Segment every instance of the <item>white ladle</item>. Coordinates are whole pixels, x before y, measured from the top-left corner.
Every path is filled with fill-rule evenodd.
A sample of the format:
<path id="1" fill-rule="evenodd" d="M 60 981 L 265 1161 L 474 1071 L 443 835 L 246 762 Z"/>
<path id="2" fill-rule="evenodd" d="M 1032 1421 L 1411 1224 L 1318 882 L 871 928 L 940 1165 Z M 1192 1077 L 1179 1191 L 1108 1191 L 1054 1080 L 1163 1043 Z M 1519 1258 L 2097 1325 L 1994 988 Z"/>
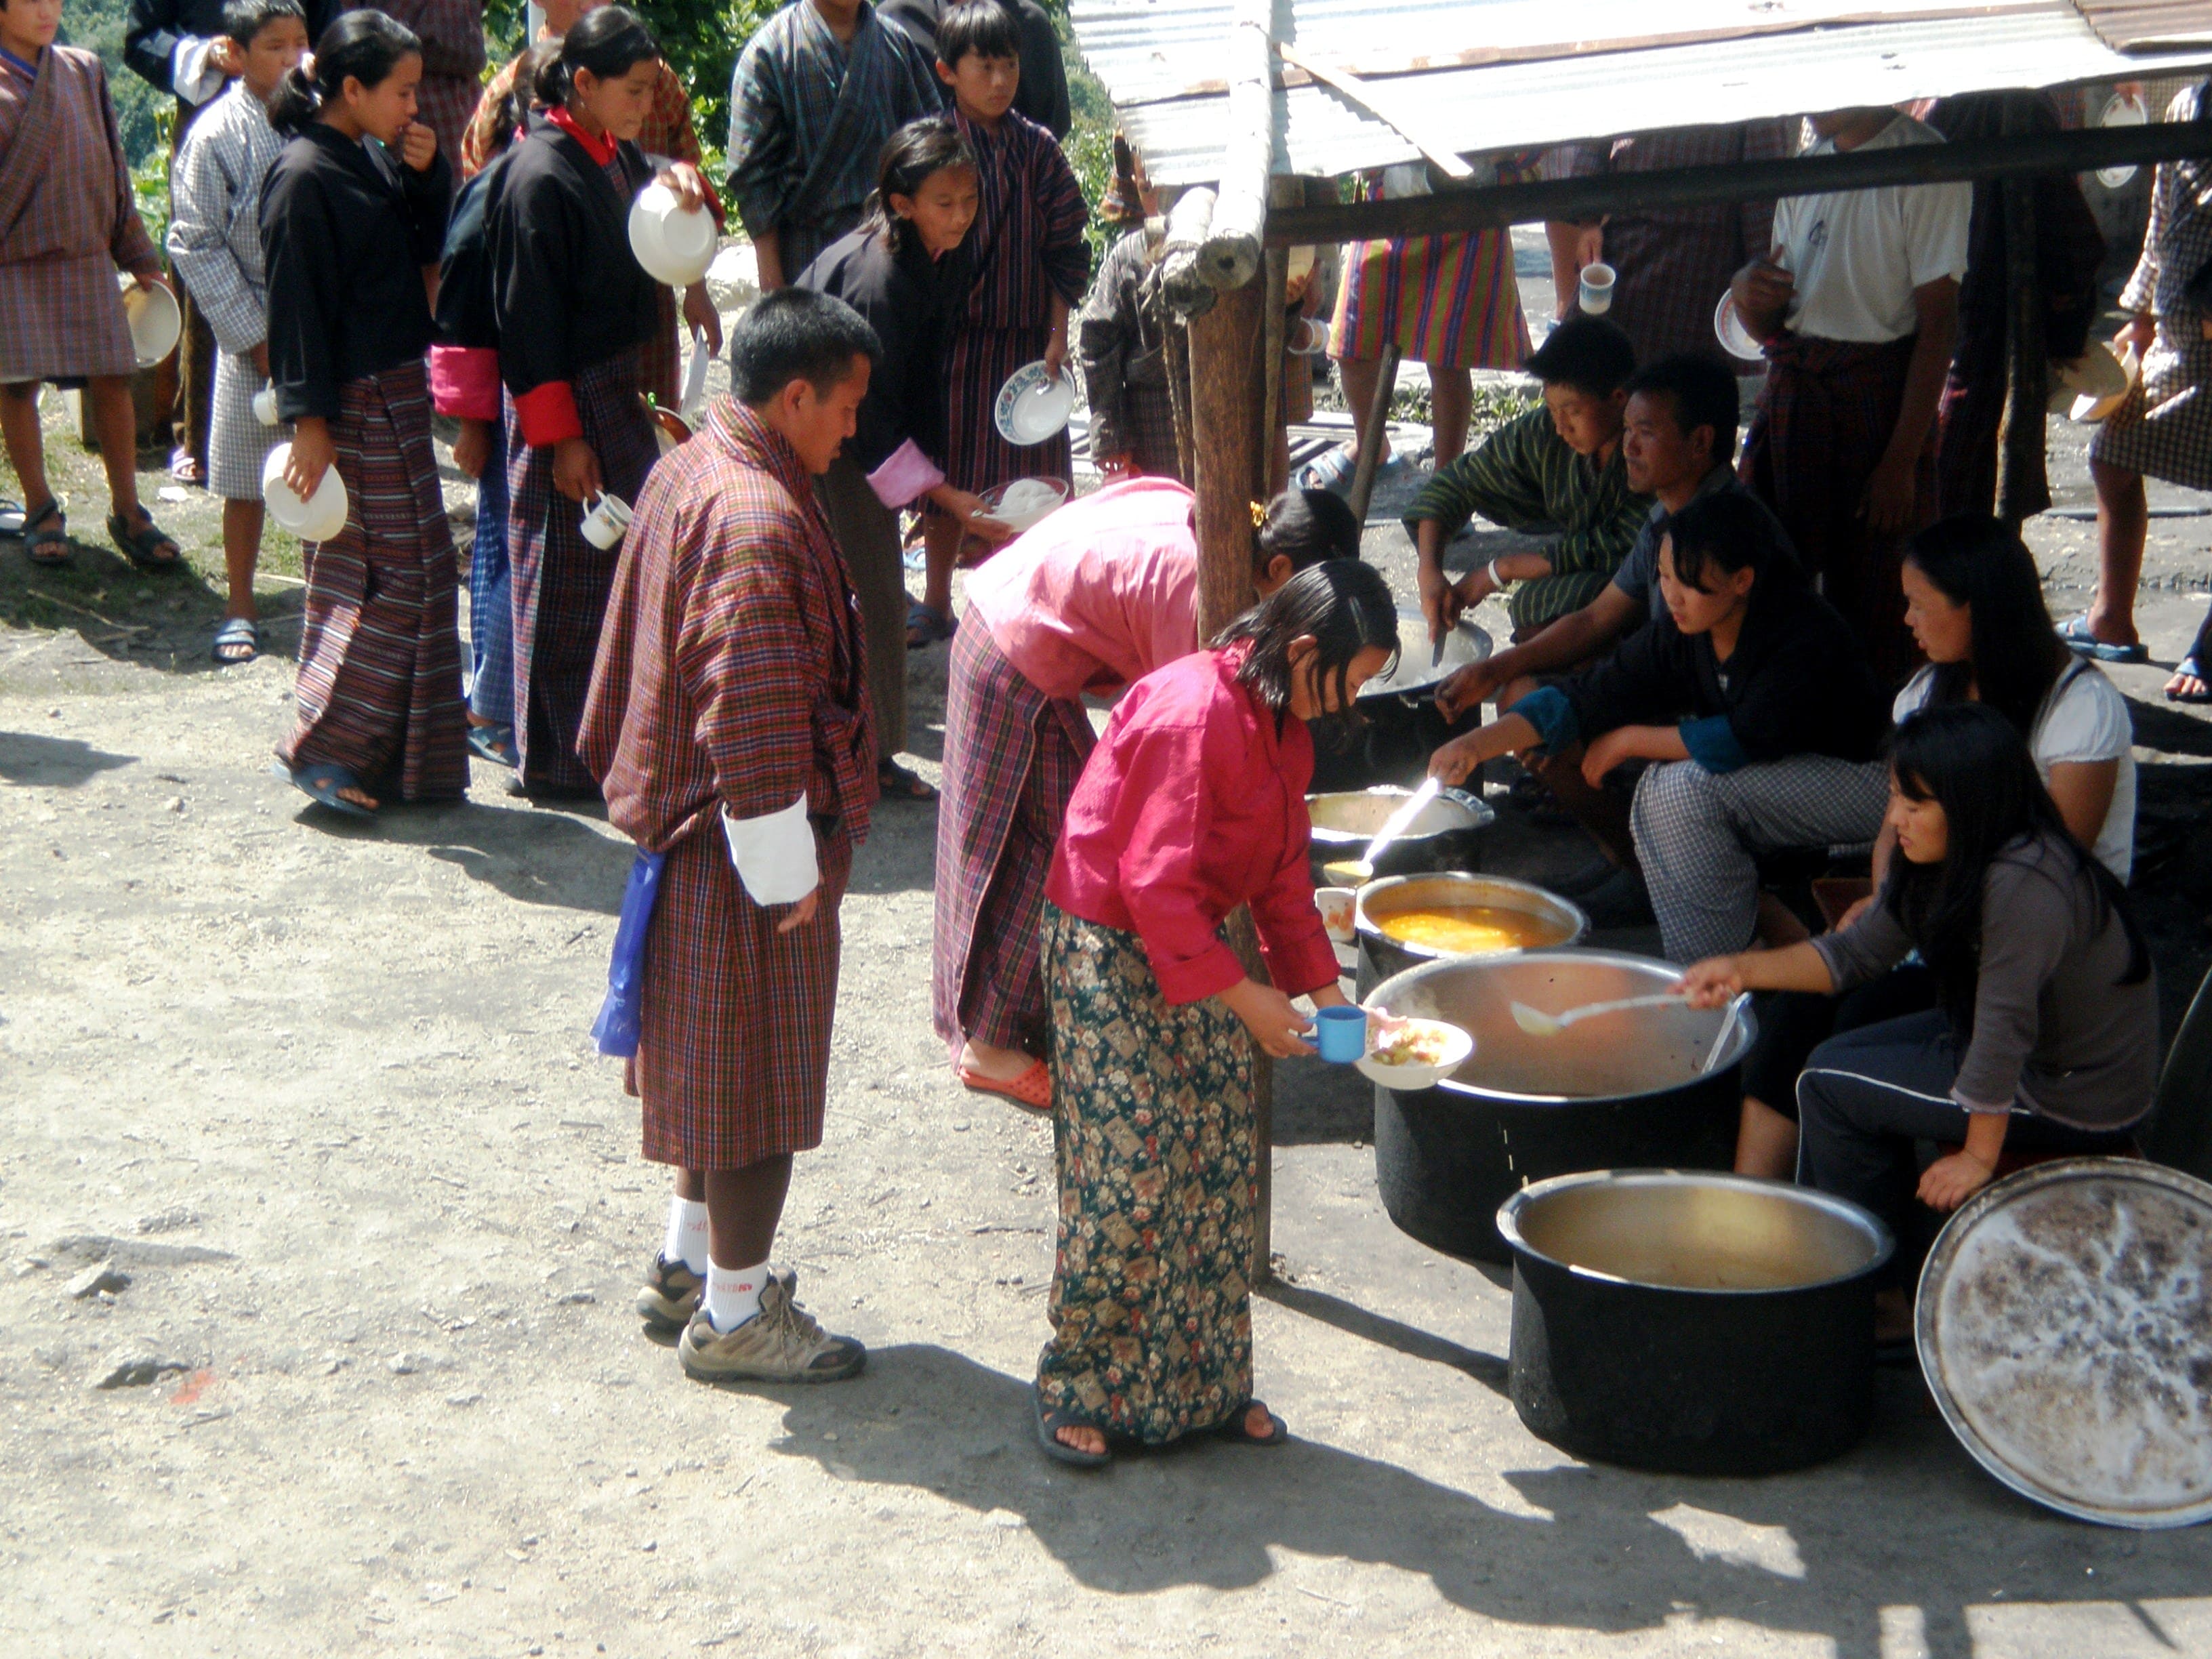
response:
<path id="1" fill-rule="evenodd" d="M 1727 1006 L 1723 1021 L 1698 1073 L 1701 1077 L 1712 1070 L 1729 1036 L 1736 1027 L 1743 1009 L 1750 999 L 1748 992 L 1739 994 Z"/>
<path id="2" fill-rule="evenodd" d="M 1537 1036 L 1553 1036 L 1581 1021 L 1598 1015 L 1632 1009 L 1662 1006 L 1682 1002 L 1684 999 L 1680 993 L 1670 992 L 1581 1006 L 1554 1016 L 1518 1001 L 1510 1004 L 1510 1011 L 1516 1024 L 1524 1033 Z"/>
<path id="3" fill-rule="evenodd" d="M 1372 878 L 1376 863 L 1384 850 L 1409 828 L 1423 810 L 1440 794 L 1442 785 L 1440 778 L 1428 776 L 1390 816 L 1370 840 L 1360 860 L 1347 861 L 1350 867 L 1359 872 L 1363 881 Z"/>

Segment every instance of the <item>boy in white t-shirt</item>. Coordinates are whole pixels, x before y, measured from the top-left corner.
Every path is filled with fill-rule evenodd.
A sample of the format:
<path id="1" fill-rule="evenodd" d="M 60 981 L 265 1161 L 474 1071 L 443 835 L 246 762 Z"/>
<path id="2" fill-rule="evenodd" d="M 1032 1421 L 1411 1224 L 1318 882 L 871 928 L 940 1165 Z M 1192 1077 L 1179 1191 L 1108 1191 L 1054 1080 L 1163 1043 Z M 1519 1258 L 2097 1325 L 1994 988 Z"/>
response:
<path id="1" fill-rule="evenodd" d="M 1777 203 L 1773 250 L 1738 273 L 1731 288 L 1736 313 L 1767 351 L 1769 378 L 1747 439 L 1742 476 L 1783 520 L 1805 564 L 1867 645 L 1879 678 L 1894 686 L 1916 659 L 1898 583 L 1905 537 L 1935 520 L 1934 424 L 1956 336 L 1959 284 L 1966 267 L 1972 186 L 1961 183 L 1891 186 L 1789 198 Z M 1812 156 L 1944 142 L 1932 127 L 1878 106 L 1814 116 Z"/>

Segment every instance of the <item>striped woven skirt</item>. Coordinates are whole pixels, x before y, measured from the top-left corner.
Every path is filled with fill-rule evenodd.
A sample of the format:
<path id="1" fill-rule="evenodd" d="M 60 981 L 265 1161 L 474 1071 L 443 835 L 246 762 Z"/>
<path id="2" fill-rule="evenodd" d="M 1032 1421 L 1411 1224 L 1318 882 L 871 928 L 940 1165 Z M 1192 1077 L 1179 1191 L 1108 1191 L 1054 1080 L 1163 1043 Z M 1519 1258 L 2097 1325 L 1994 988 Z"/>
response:
<path id="1" fill-rule="evenodd" d="M 574 744 L 588 689 L 605 607 L 621 548 L 601 551 L 582 536 L 583 508 L 553 487 L 554 448 L 523 443 L 511 398 L 507 398 L 508 547 L 514 630 L 513 670 L 519 782 L 525 791 L 596 795 L 598 784 L 575 754 Z M 653 428 L 638 399 L 639 349 L 631 347 L 582 371 L 571 387 L 586 439 L 595 453 L 605 491 L 633 507 L 659 452 Z"/>
<path id="2" fill-rule="evenodd" d="M 1019 674 L 978 618 L 955 635 L 946 691 L 943 788 L 938 817 L 932 993 L 933 1026 L 956 1056 L 965 1038 L 1042 1054 L 1045 1045 L 1046 1007 L 1038 962 L 1038 932 L 1047 878 L 1066 808 L 1097 738 L 1080 702 L 1048 697 Z"/>
<path id="3" fill-rule="evenodd" d="M 1532 349 L 1520 299 L 1509 234 L 1488 229 L 1479 233 L 1359 243 L 1351 247 L 1334 318 L 1331 351 L 1336 359 L 1379 360 L 1385 345 L 1395 342 L 1404 357 L 1434 368 L 1518 368 Z"/>
<path id="4" fill-rule="evenodd" d="M 691 1170 L 728 1170 L 817 1146 L 822 1139 L 830 1038 L 840 963 L 839 906 L 850 870 L 853 848 L 842 829 L 816 827 L 822 884 L 818 910 L 807 924 L 786 935 L 775 931 L 784 908 L 763 909 L 744 892 L 718 821 L 713 818 L 668 852 L 646 939 L 637 1053 L 627 1064 L 627 1086 L 642 1104 L 642 1157 Z"/>
<path id="5" fill-rule="evenodd" d="M 455 559 L 431 441 L 431 405 L 425 366 L 419 361 L 346 383 L 330 428 L 349 501 L 348 520 L 337 538 L 303 545 L 306 585 L 296 696 L 298 724 L 276 752 L 289 767 L 321 762 L 348 767 L 376 794 L 410 800 L 455 799 L 465 793 L 469 774 L 460 679 Z"/>
<path id="6" fill-rule="evenodd" d="M 1260 1157 L 1253 1121 L 1251 1041 L 1241 1023 L 1217 997 L 1176 1006 L 1166 1002 L 1137 935 L 1066 915 L 1048 903 L 1042 925 L 1045 972 L 1054 1034 L 1050 1063 L 1060 1223 L 1048 1311 L 1054 1334 L 1041 1354 L 1036 1387 L 1044 1408 L 1155 1445 L 1221 1425 L 1251 1398 L 1252 1359 L 1249 1275 Z"/>
<path id="7" fill-rule="evenodd" d="M 948 386 L 946 477 L 953 487 L 978 493 L 998 485 L 1030 477 L 1072 478 L 1072 447 L 1065 429 L 1038 445 L 1012 446 L 998 430 L 994 414 L 997 394 L 1017 369 L 1043 358 L 1050 331 L 1044 326 L 1001 329 L 963 327 L 952 337 L 945 369 Z"/>

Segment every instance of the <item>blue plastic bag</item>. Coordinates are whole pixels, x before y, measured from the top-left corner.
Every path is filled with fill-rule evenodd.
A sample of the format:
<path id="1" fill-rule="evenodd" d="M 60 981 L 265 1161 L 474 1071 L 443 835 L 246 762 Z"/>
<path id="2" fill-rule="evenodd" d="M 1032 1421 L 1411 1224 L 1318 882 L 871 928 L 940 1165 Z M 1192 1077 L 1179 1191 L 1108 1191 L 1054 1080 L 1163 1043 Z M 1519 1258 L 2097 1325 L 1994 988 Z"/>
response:
<path id="1" fill-rule="evenodd" d="M 628 878 L 609 968 L 607 993 L 591 1033 L 600 1054 L 628 1059 L 635 1056 L 639 1044 L 644 951 L 666 856 L 639 850 Z"/>

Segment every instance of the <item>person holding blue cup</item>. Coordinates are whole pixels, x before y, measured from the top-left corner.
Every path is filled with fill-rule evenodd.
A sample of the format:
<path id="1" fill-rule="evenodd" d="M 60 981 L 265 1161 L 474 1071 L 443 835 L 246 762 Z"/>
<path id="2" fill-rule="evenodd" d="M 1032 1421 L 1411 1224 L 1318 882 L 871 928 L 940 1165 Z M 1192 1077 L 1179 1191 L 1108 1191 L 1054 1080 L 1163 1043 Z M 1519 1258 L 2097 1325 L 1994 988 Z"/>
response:
<path id="1" fill-rule="evenodd" d="M 1320 1059 L 1329 1063 L 1346 1064 L 1356 1062 L 1365 1053 L 1367 1017 L 1364 1010 L 1356 1006 L 1337 1005 L 1316 1008 L 1313 1023 L 1314 1047 Z"/>

